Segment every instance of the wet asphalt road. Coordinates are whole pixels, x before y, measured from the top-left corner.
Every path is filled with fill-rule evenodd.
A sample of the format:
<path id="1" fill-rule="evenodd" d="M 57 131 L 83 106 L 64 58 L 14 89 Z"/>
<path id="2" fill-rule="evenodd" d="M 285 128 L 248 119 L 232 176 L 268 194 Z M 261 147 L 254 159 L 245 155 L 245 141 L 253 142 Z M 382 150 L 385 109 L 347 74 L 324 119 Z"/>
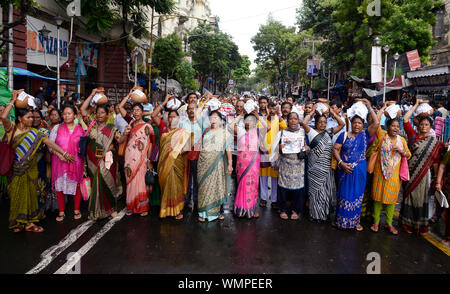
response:
<path id="1" fill-rule="evenodd" d="M 225 213 L 225 220 L 208 223 L 199 223 L 196 216 L 189 212 L 181 222 L 171 219 L 158 219 L 158 207 L 153 207 L 148 217 L 125 216 L 120 220 L 96 242 L 89 242 L 92 246 L 81 259 L 78 268 L 84 274 L 218 274 L 222 273 L 233 274 L 285 274 L 367 274 L 366 269 L 371 261 L 365 259 L 370 252 L 377 252 L 381 258 L 381 274 L 450 274 L 450 257 L 423 238 L 402 233 L 398 236 L 394 236 L 382 230 L 378 233 L 371 232 L 368 223 L 362 223 L 366 229 L 362 232 L 337 230 L 328 223 L 314 223 L 304 218 L 300 221 L 281 220 L 276 212 L 269 208 L 259 209 L 261 217 L 256 220 L 237 219 L 230 213 Z M 40 222 L 46 231 L 40 234 L 23 232 L 15 234 L 7 229 L 9 209 L 8 203 L 3 200 L 0 205 L 0 274 L 9 273 L 21 274 L 26 273 L 42 262 L 41 254 L 49 248 L 56 245 L 72 231 L 87 221 L 87 203 L 82 203 L 83 219 L 75 221 L 70 210 L 62 224 L 55 221 L 56 214 L 49 213 L 47 219 Z M 85 232 L 37 273 L 44 274 L 51 274 L 57 271 L 66 263 L 68 254 L 79 250 L 84 246 L 107 225 L 110 219 L 106 219 L 92 224 Z M 119 206 L 124 207 L 124 199 L 120 199 Z M 231 203 L 230 199 L 224 208 L 228 210 Z M 69 202 L 68 209 L 72 207 Z"/>

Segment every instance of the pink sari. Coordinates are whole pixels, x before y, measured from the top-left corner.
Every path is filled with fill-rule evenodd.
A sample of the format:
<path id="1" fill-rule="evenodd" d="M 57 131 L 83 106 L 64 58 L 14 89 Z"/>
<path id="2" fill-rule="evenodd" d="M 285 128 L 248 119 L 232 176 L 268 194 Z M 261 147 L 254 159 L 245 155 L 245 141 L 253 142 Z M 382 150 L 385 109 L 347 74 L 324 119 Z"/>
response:
<path id="1" fill-rule="evenodd" d="M 238 146 L 237 165 L 236 164 L 238 182 L 236 196 L 235 195 L 234 212 L 237 217 L 243 217 L 252 218 L 256 211 L 258 195 L 260 160 L 260 156 L 258 146 L 258 137 L 257 130 L 255 127 L 241 137 L 238 142 Z"/>
<path id="2" fill-rule="evenodd" d="M 127 190 L 126 202 L 128 211 L 138 214 L 143 213 L 148 211 L 150 207 L 149 202 L 149 195 L 150 191 L 145 182 L 145 176 L 147 169 L 147 159 L 148 150 L 151 146 L 152 138 L 154 134 L 152 126 L 146 122 L 145 124 L 134 125 L 130 133 L 125 153 L 125 171 Z"/>
<path id="3" fill-rule="evenodd" d="M 79 145 L 80 137 L 84 135 L 84 131 L 80 125 L 76 125 L 72 133 L 71 134 L 66 124 L 62 123 L 59 128 L 56 136 L 55 143 L 63 149 L 67 153 L 75 156 L 75 162 L 71 163 L 61 161 L 56 155 L 52 155 L 52 186 L 54 187 L 57 180 L 65 174 L 67 174 L 67 179 L 75 182 L 79 184 L 82 180 L 83 176 L 83 166 L 84 162 L 82 157 L 78 154 L 79 150 Z"/>

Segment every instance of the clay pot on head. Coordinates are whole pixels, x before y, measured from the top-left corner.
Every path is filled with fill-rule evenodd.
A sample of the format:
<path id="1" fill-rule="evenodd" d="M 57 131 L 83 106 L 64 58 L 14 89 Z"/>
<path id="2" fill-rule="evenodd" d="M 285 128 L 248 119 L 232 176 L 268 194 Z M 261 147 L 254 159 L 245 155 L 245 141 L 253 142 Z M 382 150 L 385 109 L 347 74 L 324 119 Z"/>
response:
<path id="1" fill-rule="evenodd" d="M 99 97 L 99 99 L 94 103 L 97 105 L 103 105 L 108 103 L 108 99 L 104 92 L 105 92 L 104 88 L 103 87 L 99 87 L 98 89 L 97 87 L 97 94 L 93 97 Z M 98 95 L 100 96 L 97 96 Z"/>
<path id="2" fill-rule="evenodd" d="M 24 92 L 24 89 L 21 89 L 16 91 L 18 95 L 18 96 L 15 102 L 15 106 L 16 108 L 20 108 L 25 109 L 29 107 L 28 102 L 29 95 Z M 22 100 L 19 100 L 19 96 L 21 96 L 21 95 L 26 97 Z M 25 94 L 22 94 L 23 93 Z"/>
<path id="3" fill-rule="evenodd" d="M 143 91 L 143 87 L 134 87 L 131 96 L 132 101 L 136 103 L 146 103 L 147 101 L 147 97 Z"/>

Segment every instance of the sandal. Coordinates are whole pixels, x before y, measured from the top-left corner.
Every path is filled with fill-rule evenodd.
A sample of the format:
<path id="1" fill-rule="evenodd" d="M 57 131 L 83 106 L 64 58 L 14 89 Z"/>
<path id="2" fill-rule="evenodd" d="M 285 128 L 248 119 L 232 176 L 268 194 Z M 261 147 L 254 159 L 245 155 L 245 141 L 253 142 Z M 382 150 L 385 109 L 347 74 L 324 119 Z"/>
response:
<path id="1" fill-rule="evenodd" d="M 267 205 L 267 201 L 263 200 L 261 200 L 259 205 L 261 206 L 259 207 L 266 207 Z"/>
<path id="2" fill-rule="evenodd" d="M 285 220 L 288 219 L 288 215 L 284 212 L 280 213 L 280 218 L 285 219 Z"/>
<path id="3" fill-rule="evenodd" d="M 58 215 L 58 217 L 56 219 L 57 222 L 62 222 L 65 218 L 65 214 L 61 214 L 63 215 Z"/>
<path id="4" fill-rule="evenodd" d="M 299 215 L 295 213 L 293 213 L 290 218 L 292 220 L 298 220 L 299 219 Z"/>
<path id="5" fill-rule="evenodd" d="M 386 225 L 384 228 L 388 230 L 391 234 L 396 235 L 398 235 L 398 232 L 394 226 L 390 226 Z"/>
<path id="6" fill-rule="evenodd" d="M 259 213 L 257 212 L 255 212 L 253 218 L 259 218 Z"/>
<path id="7" fill-rule="evenodd" d="M 206 220 L 207 219 L 201 218 L 199 216 L 198 221 L 204 223 Z"/>
<path id="8" fill-rule="evenodd" d="M 40 233 L 44 231 L 45 230 L 41 227 L 37 226 L 33 224 L 31 227 L 26 228 L 24 229 L 28 232 L 31 232 Z"/>
<path id="9" fill-rule="evenodd" d="M 18 233 L 22 231 L 23 231 L 24 228 L 22 227 L 16 227 L 18 228 L 14 228 L 13 231 L 14 233 Z"/>
<path id="10" fill-rule="evenodd" d="M 144 212 L 139 215 L 142 217 L 146 217 L 148 214 L 148 212 Z"/>
<path id="11" fill-rule="evenodd" d="M 222 215 L 221 215 L 217 218 L 220 220 L 224 220 L 226 218 Z"/>
<path id="12" fill-rule="evenodd" d="M 436 215 L 434 216 L 433 217 L 429 219 L 429 222 L 433 224 L 437 223 L 439 220 L 439 219 Z"/>
<path id="13" fill-rule="evenodd" d="M 379 228 L 379 224 L 375 224 L 375 223 L 369 228 L 374 232 L 378 232 Z"/>
<path id="14" fill-rule="evenodd" d="M 126 213 L 127 216 L 131 216 L 133 213 L 133 211 L 132 210 L 128 210 Z"/>
<path id="15" fill-rule="evenodd" d="M 183 214 L 182 213 L 178 214 L 175 218 L 177 220 L 182 220 L 183 218 Z"/>
<path id="16" fill-rule="evenodd" d="M 360 232 L 364 230 L 364 228 L 360 225 L 358 225 L 355 227 L 358 232 Z"/>
<path id="17" fill-rule="evenodd" d="M 81 212 L 77 212 L 79 213 L 74 213 L 74 219 L 77 220 L 81 218 L 82 216 Z"/>

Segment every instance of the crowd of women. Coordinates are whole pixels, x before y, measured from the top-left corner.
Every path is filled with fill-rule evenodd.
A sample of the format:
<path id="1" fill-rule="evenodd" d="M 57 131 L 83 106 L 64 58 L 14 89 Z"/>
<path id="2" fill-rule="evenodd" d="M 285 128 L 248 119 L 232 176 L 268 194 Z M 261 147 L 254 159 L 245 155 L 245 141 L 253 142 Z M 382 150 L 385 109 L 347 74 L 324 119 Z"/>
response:
<path id="1" fill-rule="evenodd" d="M 401 201 L 398 223 L 403 232 L 422 234 L 428 232 L 430 222 L 436 222 L 445 210 L 438 205 L 436 215 L 432 218 L 428 215 L 430 191 L 443 191 L 447 196 L 449 183 L 445 169 L 450 156 L 447 147 L 433 133 L 433 118 L 417 115 L 417 108 L 423 103 L 420 99 L 397 119 L 382 120 L 386 108 L 396 102 L 389 102 L 377 111 L 366 98 L 356 100 L 367 109 L 349 115 L 339 101 L 317 103 L 309 102 L 301 104 L 291 98 L 284 100 L 250 96 L 216 97 L 209 92 L 202 97 L 195 93 L 188 94 L 183 102 L 170 95 L 149 109 L 146 104 L 132 103 L 131 92 L 117 105 L 96 105 L 92 100 L 98 90 L 94 89 L 89 97 L 81 104 L 61 103 L 61 108 L 50 107 L 45 118 L 39 109 L 15 109 L 15 122 L 8 118 L 17 98 L 16 90 L 0 115 L 5 144 L 11 144 L 15 154 L 11 175 L 0 179 L 1 186 L 6 188 L 10 201 L 9 228 L 16 232 L 22 231 L 43 232 L 43 228 L 37 225 L 49 210 L 58 210 L 57 222 L 65 221 L 67 200 L 73 201 L 73 219 L 83 218 L 80 206 L 82 199 L 88 201 L 88 218 L 95 220 L 117 215 L 117 199 L 124 195 L 126 199 L 126 215 L 147 216 L 152 206 L 159 206 L 159 218 L 173 217 L 179 221 L 190 208 L 196 212 L 199 223 L 224 219 L 223 204 L 233 195 L 233 211 L 236 218 L 259 218 L 258 207 L 264 210 L 270 198 L 271 206 L 282 219 L 298 220 L 305 217 L 318 222 L 330 221 L 337 228 L 363 230 L 361 217 L 371 215 L 370 231 L 379 232 L 381 209 L 386 211 L 386 230 L 395 235 L 399 233 L 392 223 L 396 204 Z M 450 230 L 448 208 L 446 214 L 447 231 L 444 239 L 448 241 Z M 324 103 L 328 109 L 321 109 Z"/>

